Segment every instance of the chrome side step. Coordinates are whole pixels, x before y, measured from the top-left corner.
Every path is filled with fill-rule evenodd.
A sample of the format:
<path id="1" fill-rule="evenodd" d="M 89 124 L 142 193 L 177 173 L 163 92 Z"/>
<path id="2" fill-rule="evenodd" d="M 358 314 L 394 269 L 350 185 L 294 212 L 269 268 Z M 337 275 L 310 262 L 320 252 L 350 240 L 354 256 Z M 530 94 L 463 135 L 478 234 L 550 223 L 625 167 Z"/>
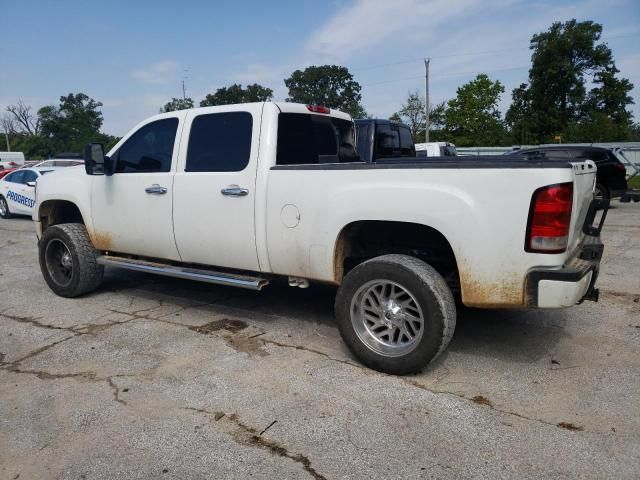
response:
<path id="1" fill-rule="evenodd" d="M 269 283 L 268 279 L 206 270 L 188 267 L 184 267 L 121 257 L 101 255 L 96 259 L 99 264 L 136 271 L 156 274 L 164 276 L 194 280 L 214 284 L 238 287 L 253 290 L 260 290 Z"/>

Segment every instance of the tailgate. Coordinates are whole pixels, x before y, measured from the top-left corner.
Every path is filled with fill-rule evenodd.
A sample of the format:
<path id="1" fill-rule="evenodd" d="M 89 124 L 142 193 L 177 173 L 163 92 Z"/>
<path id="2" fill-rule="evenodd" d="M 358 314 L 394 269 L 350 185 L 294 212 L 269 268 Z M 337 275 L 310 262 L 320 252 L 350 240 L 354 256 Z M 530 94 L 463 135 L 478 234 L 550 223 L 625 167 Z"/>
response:
<path id="1" fill-rule="evenodd" d="M 574 185 L 573 202 L 574 208 L 571 223 L 571 231 L 568 251 L 572 251 L 581 242 L 585 235 L 582 229 L 590 204 L 593 199 L 593 195 L 597 168 L 594 162 L 590 160 L 576 162 L 571 162 L 573 169 Z"/>

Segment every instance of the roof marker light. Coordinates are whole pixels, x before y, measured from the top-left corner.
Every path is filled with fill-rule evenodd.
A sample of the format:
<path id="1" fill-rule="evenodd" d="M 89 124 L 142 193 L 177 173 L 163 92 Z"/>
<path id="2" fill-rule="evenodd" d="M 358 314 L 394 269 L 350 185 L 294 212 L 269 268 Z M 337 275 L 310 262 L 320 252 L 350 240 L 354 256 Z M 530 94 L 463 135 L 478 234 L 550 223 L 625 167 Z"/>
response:
<path id="1" fill-rule="evenodd" d="M 331 109 L 325 106 L 321 106 L 313 104 L 309 104 L 311 105 L 307 105 L 307 109 L 311 112 L 318 113 L 329 114 Z"/>

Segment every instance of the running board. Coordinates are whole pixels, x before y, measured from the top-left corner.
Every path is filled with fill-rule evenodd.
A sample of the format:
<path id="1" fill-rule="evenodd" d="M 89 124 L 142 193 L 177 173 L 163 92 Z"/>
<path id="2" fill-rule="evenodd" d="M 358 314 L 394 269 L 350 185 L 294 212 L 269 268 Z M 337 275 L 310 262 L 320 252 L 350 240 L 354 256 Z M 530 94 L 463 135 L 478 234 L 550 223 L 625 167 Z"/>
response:
<path id="1" fill-rule="evenodd" d="M 226 273 L 188 267 L 184 267 L 128 258 L 102 255 L 97 258 L 97 262 L 102 265 L 111 266 L 119 268 L 177 278 L 188 279 L 213 284 L 231 286 L 253 290 L 261 290 L 264 286 L 268 285 L 269 281 L 263 278 Z"/>

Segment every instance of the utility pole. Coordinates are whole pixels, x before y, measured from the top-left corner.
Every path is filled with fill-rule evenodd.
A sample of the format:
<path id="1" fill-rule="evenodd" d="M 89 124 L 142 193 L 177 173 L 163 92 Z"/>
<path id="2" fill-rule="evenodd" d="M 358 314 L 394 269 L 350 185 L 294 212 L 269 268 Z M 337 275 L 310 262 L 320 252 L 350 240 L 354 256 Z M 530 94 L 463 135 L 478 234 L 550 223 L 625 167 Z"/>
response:
<path id="1" fill-rule="evenodd" d="M 183 97 L 183 101 L 186 100 L 186 92 L 185 83 L 185 79 L 188 78 L 187 75 L 188 70 L 186 69 L 183 70 L 182 87 Z"/>
<path id="2" fill-rule="evenodd" d="M 430 105 L 429 94 L 429 70 L 430 58 L 424 58 L 425 68 L 425 142 L 429 143 L 429 132 L 430 126 L 429 109 Z"/>

